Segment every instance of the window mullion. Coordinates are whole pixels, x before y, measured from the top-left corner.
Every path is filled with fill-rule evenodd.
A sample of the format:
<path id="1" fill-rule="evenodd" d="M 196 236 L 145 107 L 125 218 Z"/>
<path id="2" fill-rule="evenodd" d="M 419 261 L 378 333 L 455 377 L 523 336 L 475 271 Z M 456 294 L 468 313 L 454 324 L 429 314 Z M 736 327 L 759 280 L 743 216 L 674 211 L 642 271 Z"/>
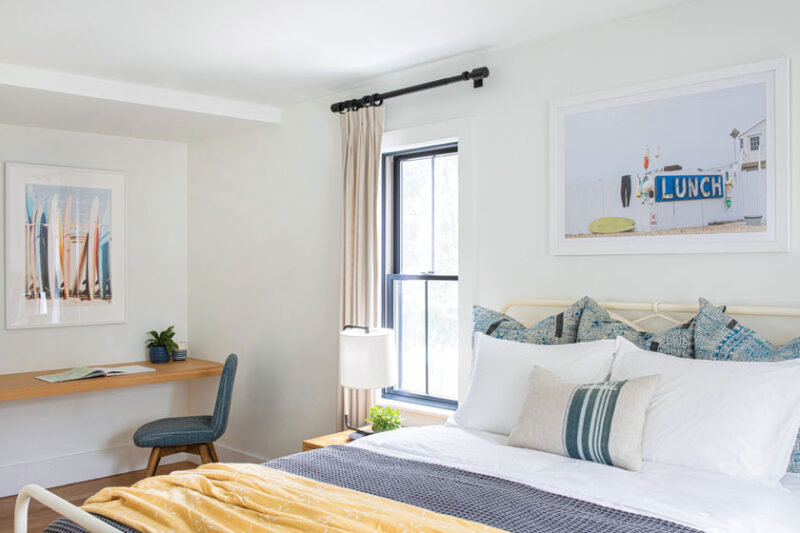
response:
<path id="1" fill-rule="evenodd" d="M 424 282 L 425 317 L 425 394 L 430 395 L 429 384 L 429 289 L 429 280 L 425 279 Z"/>
<path id="2" fill-rule="evenodd" d="M 430 172 L 431 180 L 431 225 L 430 229 L 431 233 L 431 256 L 430 271 L 431 273 L 435 272 L 435 205 L 435 155 L 430 158 L 431 164 Z"/>
<path id="3" fill-rule="evenodd" d="M 396 339 L 397 346 L 398 374 L 398 388 L 402 389 L 403 364 L 402 347 L 402 335 L 398 335 Z M 397 317 L 397 325 L 395 329 L 396 332 L 402 332 L 402 283 L 397 283 L 397 308 L 398 312 L 396 313 Z"/>

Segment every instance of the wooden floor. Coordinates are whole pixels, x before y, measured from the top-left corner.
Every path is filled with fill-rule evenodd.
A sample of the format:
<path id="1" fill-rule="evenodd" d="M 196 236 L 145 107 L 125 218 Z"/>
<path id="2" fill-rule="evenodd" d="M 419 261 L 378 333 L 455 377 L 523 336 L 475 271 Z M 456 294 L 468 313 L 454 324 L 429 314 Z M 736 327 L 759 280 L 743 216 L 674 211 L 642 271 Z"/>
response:
<path id="1" fill-rule="evenodd" d="M 145 470 L 141 470 L 132 472 L 58 487 L 50 490 L 61 497 L 76 505 L 81 505 L 84 501 L 104 487 L 113 486 L 129 486 L 143 478 Z M 30 533 L 39 533 L 51 522 L 56 519 L 58 515 L 34 500 L 31 500 L 29 510 L 29 519 L 28 524 Z M 0 498 L 0 533 L 12 533 L 15 496 Z M 166 474 L 176 470 L 196 468 L 196 464 L 189 462 L 181 462 L 160 466 L 156 474 Z"/>

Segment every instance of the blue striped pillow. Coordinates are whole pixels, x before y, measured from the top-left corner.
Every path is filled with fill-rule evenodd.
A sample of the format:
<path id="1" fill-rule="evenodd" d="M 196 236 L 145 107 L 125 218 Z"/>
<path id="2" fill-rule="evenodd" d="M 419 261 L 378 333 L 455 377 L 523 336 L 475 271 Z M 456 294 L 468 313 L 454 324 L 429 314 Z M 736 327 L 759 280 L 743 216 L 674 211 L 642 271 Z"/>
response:
<path id="1" fill-rule="evenodd" d="M 642 464 L 642 436 L 647 409 L 651 398 L 660 380 L 660 376 L 649 376 L 621 381 L 581 384 L 568 383 L 553 373 L 536 366 L 530 376 L 530 386 L 517 425 L 509 436 L 508 445 L 530 448 L 578 459 L 614 466 L 640 472 Z"/>
<path id="2" fill-rule="evenodd" d="M 616 405 L 621 389 L 628 381 L 613 381 L 609 382 L 579 385 L 573 389 L 569 400 L 563 430 L 563 446 L 567 456 L 571 457 L 605 464 L 613 466 L 609 446 L 611 425 L 614 417 Z"/>

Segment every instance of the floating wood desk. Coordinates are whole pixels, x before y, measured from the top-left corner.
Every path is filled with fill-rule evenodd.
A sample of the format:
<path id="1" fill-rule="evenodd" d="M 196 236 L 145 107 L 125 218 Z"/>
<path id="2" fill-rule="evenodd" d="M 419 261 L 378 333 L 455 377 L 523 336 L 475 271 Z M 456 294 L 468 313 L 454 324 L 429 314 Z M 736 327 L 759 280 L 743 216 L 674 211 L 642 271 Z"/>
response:
<path id="1" fill-rule="evenodd" d="M 108 367 L 138 365 L 153 368 L 157 371 L 137 374 L 93 378 L 56 383 L 49 383 L 35 378 L 38 376 L 59 373 L 69 369 L 59 369 L 11 374 L 0 374 L 0 401 L 9 401 L 109 389 L 169 382 L 222 375 L 223 364 L 194 358 L 189 358 L 184 361 L 155 364 L 145 361 L 138 361 L 106 365 L 98 364 L 90 366 Z"/>

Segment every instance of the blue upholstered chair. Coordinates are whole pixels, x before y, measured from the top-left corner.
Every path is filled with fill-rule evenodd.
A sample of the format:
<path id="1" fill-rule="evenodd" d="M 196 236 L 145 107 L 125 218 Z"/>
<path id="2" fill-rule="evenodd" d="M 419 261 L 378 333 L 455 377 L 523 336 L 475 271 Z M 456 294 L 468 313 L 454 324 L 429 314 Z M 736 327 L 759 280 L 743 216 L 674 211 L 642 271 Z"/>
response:
<path id="1" fill-rule="evenodd" d="M 222 371 L 213 416 L 196 416 L 165 418 L 141 426 L 134 435 L 133 439 L 136 446 L 146 448 L 152 448 L 145 478 L 154 475 L 160 460 L 163 457 L 182 452 L 195 454 L 200 456 L 203 464 L 218 461 L 213 443 L 223 435 L 226 429 L 230 408 L 232 392 L 238 361 L 237 354 L 231 354 L 227 358 Z"/>

